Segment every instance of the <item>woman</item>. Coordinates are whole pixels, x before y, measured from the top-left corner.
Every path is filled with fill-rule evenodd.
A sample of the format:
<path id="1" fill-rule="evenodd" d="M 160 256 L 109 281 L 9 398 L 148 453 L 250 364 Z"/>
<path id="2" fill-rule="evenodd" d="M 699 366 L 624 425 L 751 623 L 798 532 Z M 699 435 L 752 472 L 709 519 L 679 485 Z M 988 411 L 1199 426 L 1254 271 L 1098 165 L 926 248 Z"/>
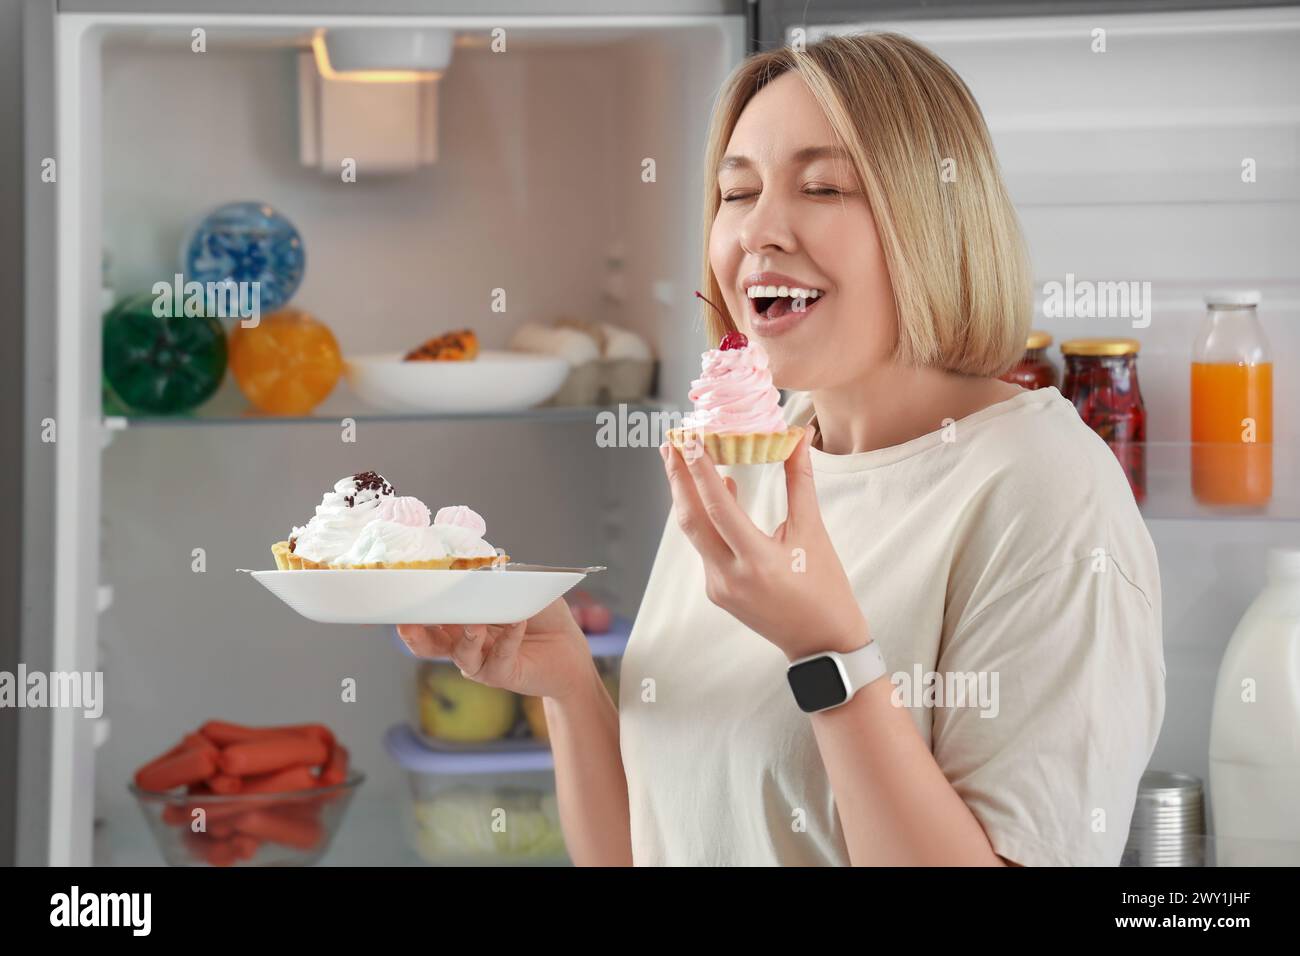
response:
<path id="1" fill-rule="evenodd" d="M 661 448 L 674 503 L 622 666 L 620 707 L 606 696 L 584 639 L 561 600 L 526 622 L 501 626 L 402 626 L 400 634 L 416 654 L 451 656 L 473 680 L 545 698 L 566 842 L 578 864 L 1116 865 L 1123 849 L 1139 779 L 1158 736 L 1164 708 L 1159 581 L 1154 549 L 1116 458 L 1055 389 L 1027 392 L 996 379 L 1022 352 L 1030 313 L 1030 278 L 1015 213 L 1001 181 L 983 118 L 962 80 L 928 50 L 895 34 L 823 40 L 803 53 L 782 49 L 751 57 L 732 76 L 715 111 L 708 158 L 706 288 L 727 314 L 709 317 L 712 344 L 733 328 L 764 344 L 776 385 L 794 392 L 783 408 L 788 424 L 809 426 L 784 468 L 737 466 L 724 478 L 708 458 Z M 830 689 L 834 706 L 805 714 L 786 675 L 791 663 L 835 651 L 861 661 L 878 650 L 890 675 Z M 760 313 L 746 290 L 754 282 L 816 288 L 824 295 L 778 319 Z"/>

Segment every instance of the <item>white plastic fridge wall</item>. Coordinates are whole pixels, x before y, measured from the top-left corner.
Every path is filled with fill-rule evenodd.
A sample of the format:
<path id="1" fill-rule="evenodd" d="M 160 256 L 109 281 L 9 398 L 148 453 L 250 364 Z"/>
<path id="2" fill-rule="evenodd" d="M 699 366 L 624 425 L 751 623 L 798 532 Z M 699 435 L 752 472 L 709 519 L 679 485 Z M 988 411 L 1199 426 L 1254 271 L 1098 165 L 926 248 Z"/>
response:
<path id="1" fill-rule="evenodd" d="M 1293 8 L 1129 15 L 1124 14 L 871 24 L 872 29 L 897 29 L 932 47 L 965 80 L 983 110 L 1033 255 L 1038 326 L 1060 341 L 1077 336 L 1133 336 L 1144 343 L 1137 363 L 1148 413 L 1148 441 L 1189 440 L 1189 361 L 1208 290 L 1219 288 L 1261 288 L 1260 316 L 1273 346 L 1275 442 L 1294 445 L 1300 441 L 1300 160 L 1296 147 L 1300 126 L 1300 11 Z M 1167 704 L 1163 731 L 1150 764 L 1155 768 L 1192 773 L 1208 783 L 1208 743 L 1213 693 L 1220 659 L 1237 620 L 1263 585 L 1265 553 L 1273 544 L 1300 547 L 1300 521 L 1216 520 L 1151 521 L 1162 577 Z M 1047 281 L 1064 282 L 1067 273 L 1093 281 L 1149 280 L 1156 303 L 1148 328 L 1135 328 L 1125 319 L 1045 319 L 1040 310 Z M 1249 157 L 1258 164 L 1257 182 L 1242 182 L 1242 162 Z M 1106 52 L 1093 52 L 1098 30 L 1105 32 Z"/>
<path id="2" fill-rule="evenodd" d="M 592 584 L 608 591 L 622 614 L 634 614 L 670 503 L 654 449 L 597 448 L 594 422 L 543 424 L 521 421 L 359 423 L 357 443 L 344 444 L 334 423 L 127 427 L 100 453 L 99 290 L 101 235 L 112 256 L 112 286 L 120 296 L 172 275 L 184 229 L 211 207 L 234 199 L 264 199 L 288 213 L 305 237 L 307 275 L 293 302 L 330 324 L 344 352 L 403 349 L 449 327 L 474 326 L 486 347 L 502 346 L 515 325 L 565 314 L 611 319 L 646 335 L 661 360 L 660 396 L 679 400 L 697 369 L 703 335 L 692 291 L 698 284 L 701 169 L 708 112 L 720 83 L 742 53 L 740 18 L 545 18 L 546 31 L 525 31 L 539 22 L 385 18 L 385 23 L 521 28 L 508 55 L 458 48 L 439 92 L 440 162 L 410 175 L 348 185 L 298 165 L 294 52 L 281 44 L 285 33 L 346 22 L 338 18 L 207 18 L 208 53 L 190 52 L 188 18 L 60 17 L 61 240 L 59 569 L 56 668 L 104 670 L 109 740 L 95 753 L 88 721 L 65 719 L 55 727 L 51 861 L 90 862 L 92 817 L 102 821 L 99 862 L 150 862 L 148 837 L 126 786 L 134 767 L 210 716 L 250 722 L 324 721 L 336 729 L 369 779 L 351 813 L 380 822 L 404 780 L 380 745 L 384 728 L 404 718 L 410 667 L 382 628 L 322 627 L 298 618 L 234 569 L 268 565 L 268 545 L 309 516 L 322 491 L 342 474 L 373 467 L 432 504 L 469 503 L 488 518 L 489 539 L 525 561 L 608 564 Z M 601 301 L 607 254 L 620 247 L 626 265 L 622 305 Z M 507 314 L 489 312 L 490 289 L 508 288 Z M 96 617 L 99 584 L 113 587 L 112 608 Z M 341 681 L 356 680 L 358 702 L 341 702 Z M 642 159 L 656 160 L 656 182 L 642 182 Z M 195 548 L 204 549 L 206 572 L 191 570 Z"/>

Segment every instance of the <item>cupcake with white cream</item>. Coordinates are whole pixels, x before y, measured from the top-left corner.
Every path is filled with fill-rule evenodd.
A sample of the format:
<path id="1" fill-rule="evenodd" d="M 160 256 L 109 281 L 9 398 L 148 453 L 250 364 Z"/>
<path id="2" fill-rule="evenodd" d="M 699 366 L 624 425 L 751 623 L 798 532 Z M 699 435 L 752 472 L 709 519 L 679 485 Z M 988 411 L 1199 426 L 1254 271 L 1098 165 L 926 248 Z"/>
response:
<path id="1" fill-rule="evenodd" d="M 312 519 L 305 526 L 293 528 L 289 539 L 271 546 L 279 570 L 360 569 L 472 569 L 509 560 L 484 540 L 486 526 L 482 518 L 466 506 L 443 507 L 431 521 L 429 508 L 416 497 L 395 495 L 392 485 L 372 471 L 341 479 L 323 498 Z"/>

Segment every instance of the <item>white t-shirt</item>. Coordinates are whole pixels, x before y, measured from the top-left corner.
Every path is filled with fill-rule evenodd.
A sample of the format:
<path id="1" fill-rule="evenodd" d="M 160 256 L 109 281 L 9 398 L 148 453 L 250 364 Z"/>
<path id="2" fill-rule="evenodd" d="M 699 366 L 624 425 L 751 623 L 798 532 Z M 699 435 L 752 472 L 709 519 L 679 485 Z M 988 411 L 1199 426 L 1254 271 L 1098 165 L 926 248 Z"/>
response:
<path id="1" fill-rule="evenodd" d="M 1022 865 L 1118 865 L 1140 782 L 1159 733 L 1165 705 L 1159 578 L 1155 549 L 1116 457 L 1055 388 L 1025 392 L 902 445 L 844 456 L 811 450 L 822 517 L 899 693 L 911 686 L 910 713 L 944 774 L 982 825 L 996 853 Z M 707 600 L 701 559 L 670 514 L 621 668 L 621 749 L 628 782 L 634 862 L 639 865 L 817 865 L 850 863 L 832 792 L 808 716 L 798 710 L 786 679 L 787 660 L 780 650 Z M 772 533 L 787 513 L 783 467 L 774 465 L 724 467 L 737 481 L 738 500 L 760 529 Z M 788 423 L 807 424 L 813 413 L 809 394 L 795 392 L 784 406 Z M 964 704 L 952 694 L 961 675 L 975 675 Z"/>

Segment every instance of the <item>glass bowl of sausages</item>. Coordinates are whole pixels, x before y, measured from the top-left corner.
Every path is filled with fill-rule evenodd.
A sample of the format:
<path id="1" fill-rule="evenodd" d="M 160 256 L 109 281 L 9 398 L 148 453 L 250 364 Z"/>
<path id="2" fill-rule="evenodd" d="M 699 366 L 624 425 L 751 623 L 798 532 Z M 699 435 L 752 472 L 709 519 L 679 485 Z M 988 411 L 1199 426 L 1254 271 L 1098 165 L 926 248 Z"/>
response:
<path id="1" fill-rule="evenodd" d="M 175 866 L 298 866 L 315 864 L 325 855 L 353 796 L 366 778 L 349 766 L 348 752 L 327 728 L 318 724 L 254 727 L 211 720 L 170 749 L 141 767 L 129 787 L 144 815 L 165 862 Z"/>

